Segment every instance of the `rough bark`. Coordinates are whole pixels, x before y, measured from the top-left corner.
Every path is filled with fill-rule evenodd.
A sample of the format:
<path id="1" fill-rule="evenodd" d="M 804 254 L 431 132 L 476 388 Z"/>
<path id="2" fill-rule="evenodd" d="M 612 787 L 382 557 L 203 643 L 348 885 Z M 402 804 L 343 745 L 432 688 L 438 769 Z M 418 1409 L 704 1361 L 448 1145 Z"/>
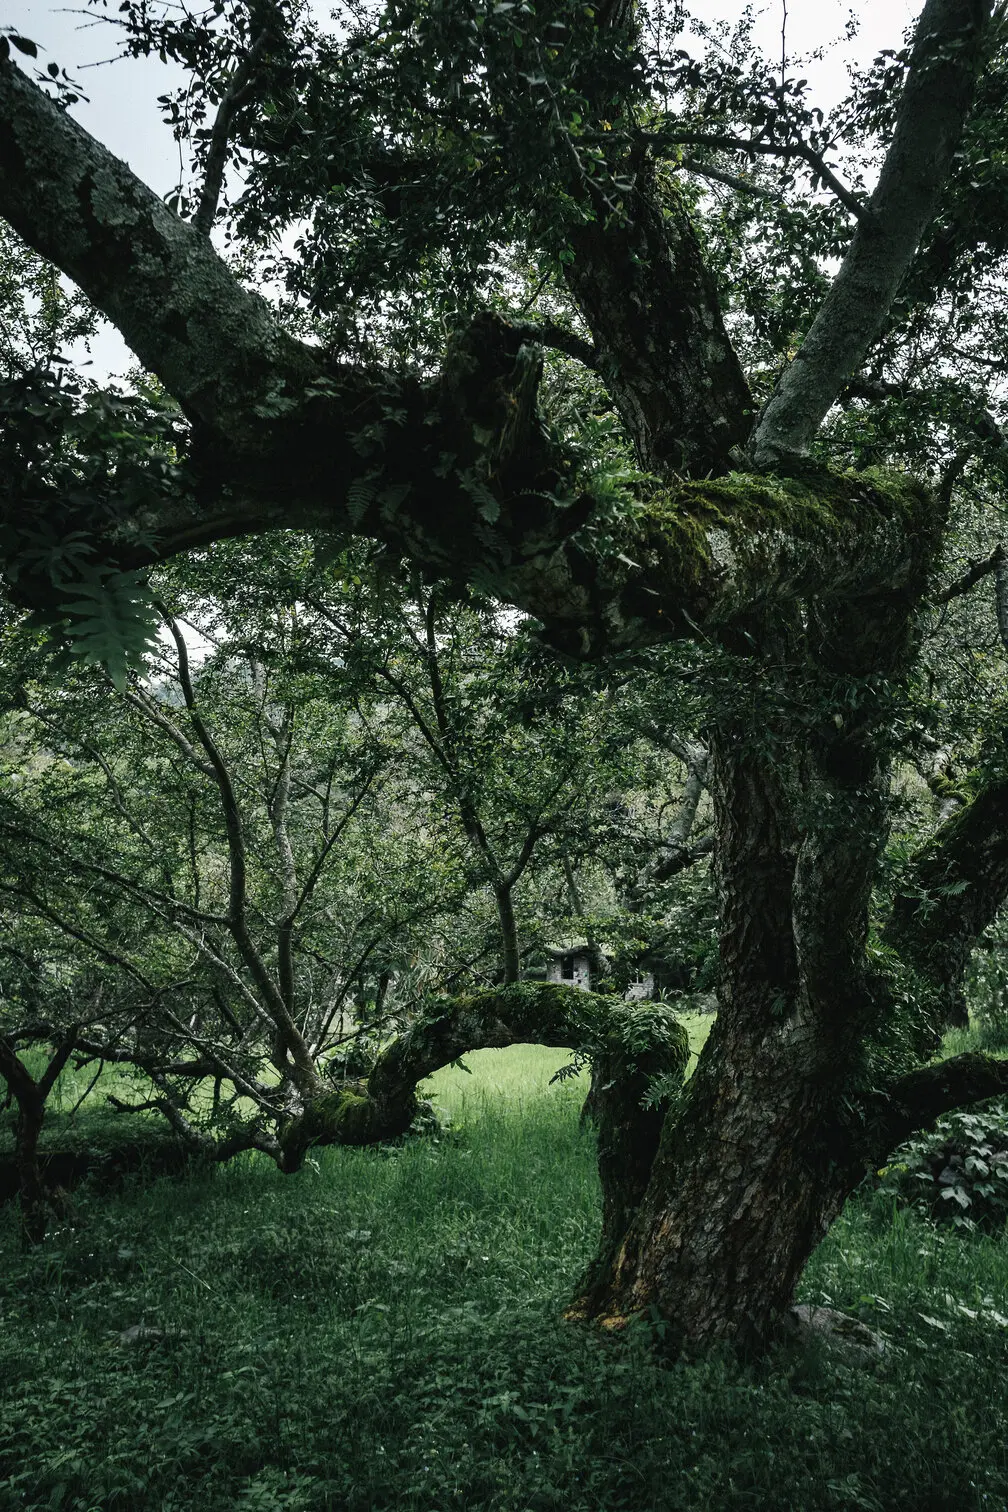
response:
<path id="1" fill-rule="evenodd" d="M 642 467 L 659 473 L 701 477 L 728 472 L 732 450 L 744 443 L 751 427 L 753 408 L 748 386 L 725 331 L 716 285 L 704 263 L 697 235 L 687 213 L 670 188 L 661 195 L 652 166 L 642 162 L 633 170 L 633 186 L 622 198 L 622 215 L 613 215 L 595 191 L 592 220 L 567 232 L 574 257 L 565 269 L 567 282 L 594 339 L 596 368 L 614 399 Z"/>
<path id="2" fill-rule="evenodd" d="M 763 629 L 763 644 L 774 657 L 777 677 L 754 682 L 747 699 L 745 678 L 712 730 L 711 785 L 716 831 L 715 865 L 720 911 L 719 1015 L 696 1071 L 666 1121 L 646 1194 L 606 1276 L 585 1289 L 573 1312 L 614 1326 L 653 1307 L 663 1315 L 672 1338 L 696 1346 L 722 1339 L 758 1349 L 776 1332 L 792 1304 L 797 1280 L 812 1251 L 861 1177 L 870 1158 L 858 1109 L 865 1037 L 885 1003 L 866 966 L 867 907 L 878 856 L 887 832 L 883 730 L 886 712 L 874 674 L 879 667 L 897 675 L 910 650 L 909 626 L 926 565 L 915 582 L 875 615 L 778 620 Z M 812 728 L 791 718 L 785 693 L 789 664 L 792 677 L 815 670 L 827 689 L 842 675 L 859 690 L 854 712 L 835 720 L 827 707 Z"/>
<path id="3" fill-rule="evenodd" d="M 816 1225 L 808 1203 L 818 1187 L 794 1139 L 795 1125 L 813 1121 L 821 1109 L 794 1072 L 802 1057 L 792 1026 L 798 982 L 791 928 L 791 895 L 797 853 L 788 774 L 756 748 L 736 721 L 726 721 L 713 742 L 711 781 L 719 843 L 716 854 L 721 916 L 720 1013 L 697 1069 L 668 1121 L 641 1209 L 614 1260 L 607 1286 L 597 1284 L 577 1301 L 574 1311 L 615 1326 L 631 1314 L 656 1306 L 679 1336 L 697 1341 L 726 1336 L 749 1338 L 763 1330 L 788 1301 Z"/>
<path id="4" fill-rule="evenodd" d="M 15 1129 L 16 1155 L 19 1183 L 19 1197 L 23 1240 L 26 1245 L 38 1244 L 44 1239 L 48 1223 L 49 1207 L 48 1194 L 39 1163 L 39 1141 L 44 1119 L 45 1103 L 37 1097 L 18 1098 L 18 1112 Z"/>
<path id="5" fill-rule="evenodd" d="M 0 211 L 28 243 L 69 275 L 118 329 L 144 365 L 156 373 L 193 420 L 233 432 L 236 440 L 253 439 L 259 420 L 290 404 L 292 393 L 319 372 L 318 357 L 284 335 L 263 299 L 243 289 L 203 236 L 180 219 L 122 163 L 27 79 L 10 61 L 0 62 Z"/>
<path id="6" fill-rule="evenodd" d="M 983 59 L 983 45 L 992 8 L 990 0 L 927 0 L 917 25 L 907 78 L 898 108 L 895 131 L 865 217 L 859 219 L 848 253 L 802 344 L 767 405 L 752 439 L 750 450 L 758 467 L 772 466 L 787 455 L 806 451 L 825 415 L 884 327 L 894 296 L 915 255 L 924 230 L 935 214 L 964 126 Z"/>

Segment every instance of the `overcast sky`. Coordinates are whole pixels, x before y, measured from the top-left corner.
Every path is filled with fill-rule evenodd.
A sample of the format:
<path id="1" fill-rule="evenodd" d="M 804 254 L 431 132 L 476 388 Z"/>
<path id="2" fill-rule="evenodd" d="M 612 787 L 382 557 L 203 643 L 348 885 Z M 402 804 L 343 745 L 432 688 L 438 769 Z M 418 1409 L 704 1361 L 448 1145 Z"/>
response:
<path id="1" fill-rule="evenodd" d="M 54 60 L 80 81 L 88 97 L 73 107 L 73 114 L 93 134 L 127 162 L 140 177 L 160 194 L 166 194 L 179 181 L 179 150 L 158 116 L 155 100 L 181 78 L 156 60 L 106 61 L 116 52 L 116 28 L 101 21 L 102 9 L 43 0 L 0 0 L 0 25 L 13 27 L 39 45 L 41 67 Z M 921 0 L 787 0 L 787 44 L 790 57 L 805 60 L 818 47 L 837 42 L 822 62 L 802 61 L 799 70 L 812 84 L 817 102 L 826 109 L 845 93 L 848 62 L 865 63 L 883 47 L 899 48 L 905 30 L 920 7 Z M 778 58 L 785 0 L 770 0 L 758 9 L 758 40 L 771 57 Z M 123 370 L 132 360 L 116 333 L 109 331 L 93 346 L 95 376 Z M 693 10 L 707 20 L 736 20 L 744 9 L 743 0 L 694 0 Z M 855 43 L 842 40 L 850 14 L 860 23 Z M 110 0 L 106 14 L 115 17 L 116 3 Z M 327 7 L 318 5 L 320 18 Z"/>

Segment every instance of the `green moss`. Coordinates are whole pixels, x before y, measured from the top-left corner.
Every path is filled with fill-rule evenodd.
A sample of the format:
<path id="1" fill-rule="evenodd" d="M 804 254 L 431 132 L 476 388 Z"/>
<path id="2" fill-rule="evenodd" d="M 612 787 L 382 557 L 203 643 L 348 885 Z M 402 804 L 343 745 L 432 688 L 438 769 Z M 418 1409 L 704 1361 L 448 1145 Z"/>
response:
<path id="1" fill-rule="evenodd" d="M 375 1105 L 362 1086 L 358 1088 L 342 1087 L 320 1094 L 307 1105 L 302 1115 L 288 1123 L 281 1136 L 284 1169 L 290 1171 L 299 1168 L 308 1150 L 314 1145 L 360 1145 L 372 1142 L 382 1137 Z"/>
<path id="2" fill-rule="evenodd" d="M 663 1004 L 632 1003 L 612 1007 L 604 1038 L 606 1049 L 617 1052 L 630 1065 L 660 1065 L 664 1073 L 684 1076 L 690 1056 L 689 1036 L 685 1027 L 675 1014 Z"/>
<path id="3" fill-rule="evenodd" d="M 304 1120 L 311 1137 L 321 1142 L 341 1144 L 364 1144 L 374 1137 L 376 1120 L 374 1106 L 368 1095 L 346 1088 L 340 1089 L 323 1094 L 312 1101 L 305 1113 Z"/>
<path id="4" fill-rule="evenodd" d="M 837 472 L 810 464 L 786 476 L 735 474 L 707 481 L 685 481 L 667 489 L 656 489 L 640 510 L 632 528 L 638 548 L 672 581 L 697 583 L 713 564 L 718 534 L 735 558 L 759 560 L 770 550 L 777 554 L 780 539 L 791 538 L 814 551 L 817 542 L 834 553 L 838 544 L 848 544 L 854 558 L 861 549 L 877 554 L 879 526 L 888 523 L 895 528 L 894 544 L 904 549 L 907 541 L 929 554 L 941 512 L 937 500 L 918 480 L 894 471 Z"/>

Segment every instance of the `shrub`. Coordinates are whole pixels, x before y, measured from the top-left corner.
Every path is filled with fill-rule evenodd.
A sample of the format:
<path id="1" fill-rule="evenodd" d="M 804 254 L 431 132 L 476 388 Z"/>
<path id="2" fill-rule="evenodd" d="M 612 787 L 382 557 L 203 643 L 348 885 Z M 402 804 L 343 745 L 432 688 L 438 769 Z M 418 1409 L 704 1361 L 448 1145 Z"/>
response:
<path id="1" fill-rule="evenodd" d="M 935 1222 L 950 1222 L 963 1229 L 1001 1230 L 1008 1216 L 1008 1101 L 997 1101 L 979 1110 L 953 1113 L 941 1119 L 930 1132 L 917 1136 L 899 1148 L 881 1174 L 880 1189 L 904 1205 L 911 1205 Z"/>

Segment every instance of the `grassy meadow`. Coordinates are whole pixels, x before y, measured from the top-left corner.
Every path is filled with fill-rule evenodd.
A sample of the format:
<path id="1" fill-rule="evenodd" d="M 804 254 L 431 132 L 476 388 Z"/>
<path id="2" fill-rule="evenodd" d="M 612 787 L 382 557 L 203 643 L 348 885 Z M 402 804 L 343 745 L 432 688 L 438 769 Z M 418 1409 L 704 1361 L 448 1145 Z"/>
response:
<path id="1" fill-rule="evenodd" d="M 381 1150 L 319 1150 L 299 1176 L 286 1178 L 257 1156 L 179 1179 L 131 1177 L 117 1193 L 74 1192 L 75 1213 L 30 1254 L 20 1251 L 14 1207 L 0 1209 L 0 1509 L 344 1509 L 348 1512 L 495 1512 L 850 1508 L 961 1512 L 1008 1507 L 1008 1248 L 1003 1236 L 940 1231 L 872 1194 L 854 1200 L 809 1267 L 802 1294 L 868 1322 L 887 1346 L 870 1364 L 838 1345 L 791 1344 L 757 1366 L 717 1357 L 667 1364 L 644 1328 L 609 1338 L 561 1322 L 561 1307 L 594 1245 L 598 1199 L 592 1135 L 578 1125 L 584 1083 L 548 1081 L 566 1054 L 524 1046 L 475 1054 L 432 1079 L 430 1093 L 452 1118 L 447 1134 Z M 90 1101 L 77 1118 L 102 1117 Z"/>

